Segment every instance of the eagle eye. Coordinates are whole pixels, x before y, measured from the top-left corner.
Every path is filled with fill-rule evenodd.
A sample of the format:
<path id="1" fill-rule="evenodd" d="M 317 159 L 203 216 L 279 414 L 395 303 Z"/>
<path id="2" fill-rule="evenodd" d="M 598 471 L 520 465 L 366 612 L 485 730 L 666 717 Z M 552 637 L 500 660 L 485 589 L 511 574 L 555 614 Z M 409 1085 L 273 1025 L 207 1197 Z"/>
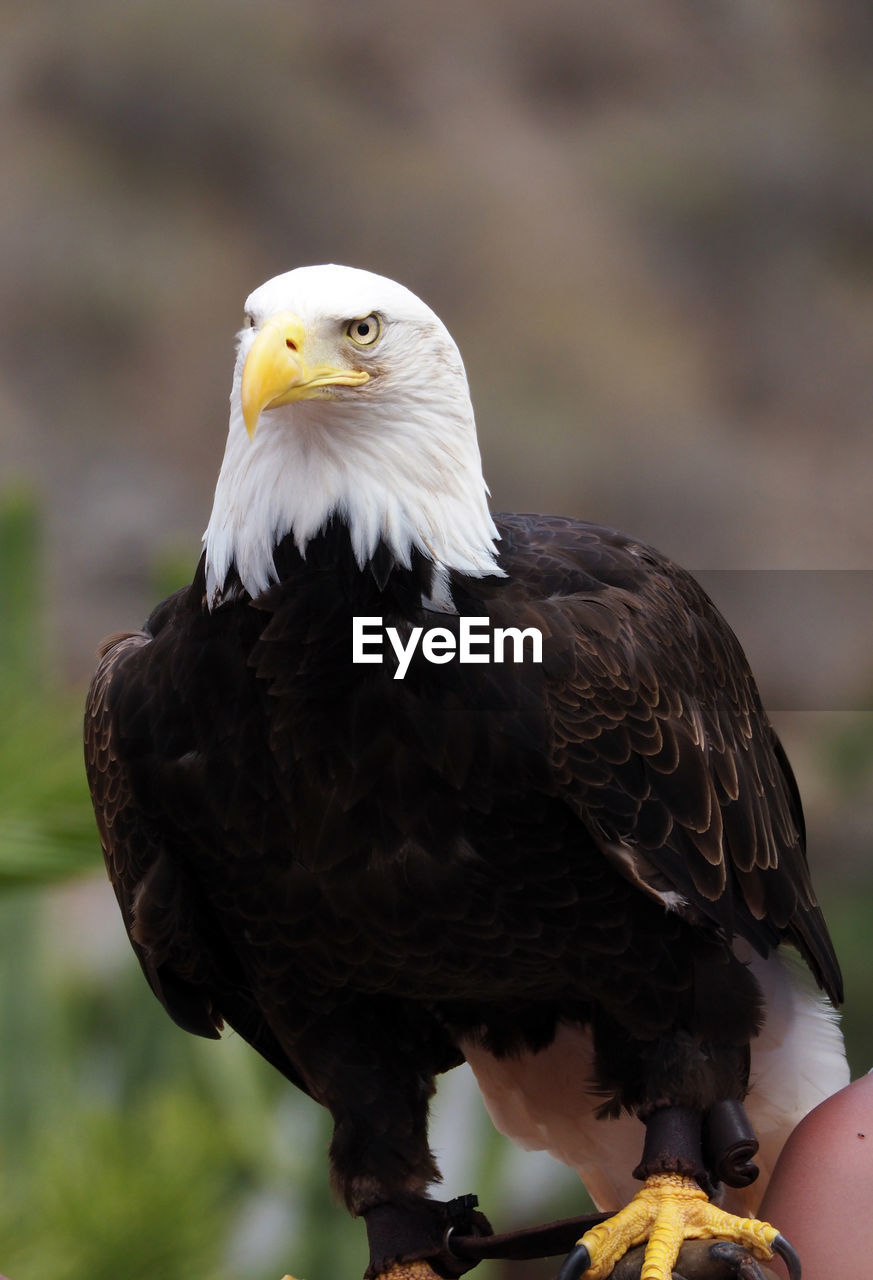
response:
<path id="1" fill-rule="evenodd" d="M 256 323 L 254 315 L 250 312 L 246 312 L 244 317 L 244 321 L 245 327 L 250 328 L 254 328 Z"/>
<path id="2" fill-rule="evenodd" d="M 381 335 L 381 321 L 374 312 L 364 318 L 352 320 L 348 325 L 346 331 L 347 335 L 355 345 L 363 347 L 373 345 Z"/>

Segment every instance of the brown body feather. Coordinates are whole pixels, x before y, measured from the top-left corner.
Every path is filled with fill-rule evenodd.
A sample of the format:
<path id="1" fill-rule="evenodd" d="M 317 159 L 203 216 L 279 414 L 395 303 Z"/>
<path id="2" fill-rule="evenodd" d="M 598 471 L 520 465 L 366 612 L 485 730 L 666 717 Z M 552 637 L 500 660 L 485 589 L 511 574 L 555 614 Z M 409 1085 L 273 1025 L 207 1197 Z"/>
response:
<path id="1" fill-rule="evenodd" d="M 692 578 L 649 548 L 604 528 L 563 519 L 500 517 L 502 578 L 452 578 L 456 614 L 429 612 L 430 566 L 420 558 L 407 570 L 389 562 L 358 569 L 343 524 L 334 521 L 301 558 L 289 541 L 276 549 L 280 583 L 253 602 L 244 593 L 209 613 L 202 575 L 155 611 L 141 633 L 108 641 L 91 690 L 85 722 L 88 774 L 109 871 L 133 945 L 154 991 L 181 1027 L 211 1036 L 226 1022 L 334 1113 L 333 1173 L 351 1208 L 421 1190 L 437 1174 L 427 1148 L 426 1110 L 435 1074 L 459 1062 L 458 1039 L 472 1036 L 497 1054 L 549 1044 L 560 1020 L 591 1025 L 599 1084 L 608 1108 L 670 1102 L 699 1108 L 746 1091 L 748 1046 L 761 1018 L 758 986 L 729 944 L 741 936 L 763 955 L 784 941 L 797 945 L 832 1000 L 841 998 L 839 971 L 810 882 L 797 789 L 736 639 Z M 381 667 L 351 663 L 351 618 L 379 614 L 387 625 L 458 627 L 458 615 L 487 616 L 495 626 L 538 627 L 544 636 L 542 664 L 432 665 L 417 652 L 404 680 L 394 680 L 390 651 Z"/>

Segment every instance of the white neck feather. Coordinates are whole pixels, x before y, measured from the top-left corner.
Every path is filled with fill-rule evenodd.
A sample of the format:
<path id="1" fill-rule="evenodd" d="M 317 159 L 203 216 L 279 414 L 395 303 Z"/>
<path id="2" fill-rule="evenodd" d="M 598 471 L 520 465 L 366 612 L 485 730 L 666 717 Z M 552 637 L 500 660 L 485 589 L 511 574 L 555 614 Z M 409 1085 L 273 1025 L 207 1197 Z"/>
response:
<path id="1" fill-rule="evenodd" d="M 421 376 L 405 385 L 398 379 L 372 384 L 375 394 L 352 393 L 335 400 L 308 400 L 264 412 L 253 440 L 246 433 L 240 406 L 241 359 L 237 363 L 232 392 L 229 434 L 206 535 L 206 594 L 210 607 L 220 601 L 230 568 L 234 565 L 246 591 L 255 598 L 277 580 L 272 553 L 283 537 L 292 533 L 301 554 L 333 515 L 348 523 L 354 555 L 362 568 L 383 540 L 401 566 L 409 566 L 414 549 L 433 561 L 438 571 L 455 570 L 471 576 L 502 575 L 495 558 L 496 529 L 489 512 L 472 410 L 460 359 L 452 343 L 456 359 L 447 364 L 443 350 L 427 360 L 428 379 L 422 388 Z"/>

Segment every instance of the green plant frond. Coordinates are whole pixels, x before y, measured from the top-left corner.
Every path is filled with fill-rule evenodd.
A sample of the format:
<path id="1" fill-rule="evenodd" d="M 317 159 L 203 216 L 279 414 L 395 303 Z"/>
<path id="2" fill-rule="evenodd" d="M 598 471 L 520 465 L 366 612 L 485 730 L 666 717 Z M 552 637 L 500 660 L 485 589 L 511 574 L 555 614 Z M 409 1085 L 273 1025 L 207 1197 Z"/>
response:
<path id="1" fill-rule="evenodd" d="M 100 866 L 99 845 L 84 776 L 82 756 L 82 697 L 63 690 L 51 676 L 42 639 L 41 592 L 41 529 L 37 503 L 25 490 L 15 489 L 0 495 L 0 598 L 4 603 L 0 619 L 0 889 L 69 877 Z"/>

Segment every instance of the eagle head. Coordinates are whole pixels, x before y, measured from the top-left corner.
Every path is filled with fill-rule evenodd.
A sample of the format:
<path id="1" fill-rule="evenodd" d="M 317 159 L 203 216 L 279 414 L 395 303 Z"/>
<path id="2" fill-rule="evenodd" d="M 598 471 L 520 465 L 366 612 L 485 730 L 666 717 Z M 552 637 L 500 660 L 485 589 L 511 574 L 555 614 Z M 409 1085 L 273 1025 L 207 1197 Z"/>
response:
<path id="1" fill-rule="evenodd" d="M 382 543 L 401 566 L 408 567 L 416 550 L 433 562 L 436 574 L 453 570 L 476 577 L 500 573 L 494 556 L 497 532 L 489 512 L 468 385 L 461 355 L 444 325 L 429 307 L 403 286 L 369 272 L 335 265 L 302 267 L 266 281 L 247 298 L 233 379 L 228 440 L 205 537 L 207 598 L 211 607 L 220 602 L 232 566 L 246 591 L 254 598 L 276 581 L 273 550 L 289 533 L 304 556 L 308 542 L 334 518 L 347 524 L 354 556 L 363 570 Z"/>

